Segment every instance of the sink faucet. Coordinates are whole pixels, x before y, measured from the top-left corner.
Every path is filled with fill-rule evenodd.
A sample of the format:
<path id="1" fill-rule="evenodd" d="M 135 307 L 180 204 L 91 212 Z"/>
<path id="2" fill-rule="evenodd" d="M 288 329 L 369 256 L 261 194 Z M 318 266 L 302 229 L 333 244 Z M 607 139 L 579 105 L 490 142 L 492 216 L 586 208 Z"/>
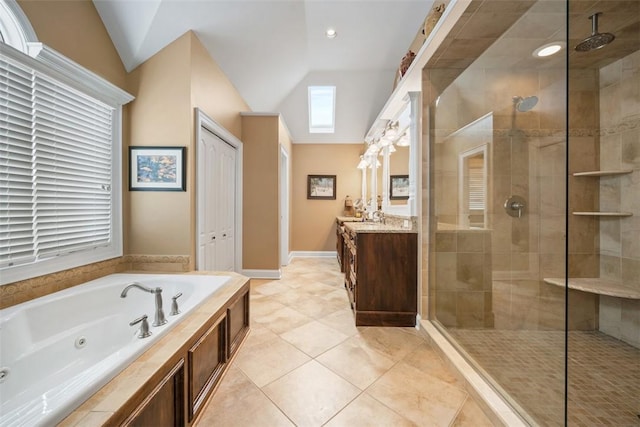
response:
<path id="1" fill-rule="evenodd" d="M 378 222 L 382 224 L 385 224 L 385 219 L 384 212 L 383 212 L 379 210 L 374 212 L 373 211 L 372 217 L 373 215 L 373 220 L 374 222 Z"/>
<path id="2" fill-rule="evenodd" d="M 155 295 L 155 303 L 156 307 L 155 314 L 155 319 L 151 326 L 159 326 L 163 325 L 167 323 L 163 310 L 162 303 L 162 289 L 158 287 L 154 289 L 149 288 L 144 286 L 137 282 L 133 282 L 125 287 L 122 292 L 120 296 L 121 298 L 125 298 L 129 289 L 133 288 L 137 288 L 146 292 L 151 293 Z"/>

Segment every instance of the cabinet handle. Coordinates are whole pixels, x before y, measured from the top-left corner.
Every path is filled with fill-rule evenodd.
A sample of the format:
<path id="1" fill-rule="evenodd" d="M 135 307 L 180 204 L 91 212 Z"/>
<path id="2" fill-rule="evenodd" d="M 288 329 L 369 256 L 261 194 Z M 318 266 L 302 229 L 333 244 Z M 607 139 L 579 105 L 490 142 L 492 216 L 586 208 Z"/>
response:
<path id="1" fill-rule="evenodd" d="M 215 240 L 217 238 L 214 236 L 212 236 L 211 240 Z"/>
<path id="2" fill-rule="evenodd" d="M 223 233 L 223 237 L 226 237 L 228 235 L 224 234 Z"/>

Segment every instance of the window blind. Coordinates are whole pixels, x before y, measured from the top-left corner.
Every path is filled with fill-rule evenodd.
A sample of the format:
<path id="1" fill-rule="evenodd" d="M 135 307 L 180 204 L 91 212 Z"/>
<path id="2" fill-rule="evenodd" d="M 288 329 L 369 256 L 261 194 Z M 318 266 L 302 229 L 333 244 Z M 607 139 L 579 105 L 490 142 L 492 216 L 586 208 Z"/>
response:
<path id="1" fill-rule="evenodd" d="M 0 130 L 2 137 L 2 190 L 0 204 L 0 235 L 2 242 L 0 266 L 13 265 L 36 261 L 108 245 L 112 238 L 112 178 L 114 109 L 55 80 L 8 58 L 0 58 L 2 101 L 0 113 Z"/>
<path id="2" fill-rule="evenodd" d="M 484 170 L 484 161 L 483 157 L 473 157 L 468 159 L 468 198 L 469 210 L 485 210 L 485 193 Z"/>

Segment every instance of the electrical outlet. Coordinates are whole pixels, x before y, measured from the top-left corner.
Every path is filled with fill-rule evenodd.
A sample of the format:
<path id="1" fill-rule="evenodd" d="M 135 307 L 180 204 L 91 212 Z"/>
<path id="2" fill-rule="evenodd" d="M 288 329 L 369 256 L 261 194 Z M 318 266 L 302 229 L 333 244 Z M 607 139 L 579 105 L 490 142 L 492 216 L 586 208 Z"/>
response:
<path id="1" fill-rule="evenodd" d="M 403 227 L 407 229 L 409 228 L 409 221 L 408 219 L 404 219 L 403 222 Z"/>

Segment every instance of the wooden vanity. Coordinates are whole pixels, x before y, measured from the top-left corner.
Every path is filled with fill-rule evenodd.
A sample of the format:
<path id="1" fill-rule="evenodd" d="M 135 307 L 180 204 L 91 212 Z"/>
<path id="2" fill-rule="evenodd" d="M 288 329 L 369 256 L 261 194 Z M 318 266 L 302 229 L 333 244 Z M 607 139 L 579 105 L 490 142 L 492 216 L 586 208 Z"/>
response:
<path id="1" fill-rule="evenodd" d="M 338 245 L 342 244 L 342 250 L 338 252 L 338 259 L 345 276 L 345 287 L 348 293 L 350 303 L 355 315 L 356 326 L 415 326 L 417 310 L 417 231 L 398 226 L 367 222 L 347 222 L 337 218 Z"/>

